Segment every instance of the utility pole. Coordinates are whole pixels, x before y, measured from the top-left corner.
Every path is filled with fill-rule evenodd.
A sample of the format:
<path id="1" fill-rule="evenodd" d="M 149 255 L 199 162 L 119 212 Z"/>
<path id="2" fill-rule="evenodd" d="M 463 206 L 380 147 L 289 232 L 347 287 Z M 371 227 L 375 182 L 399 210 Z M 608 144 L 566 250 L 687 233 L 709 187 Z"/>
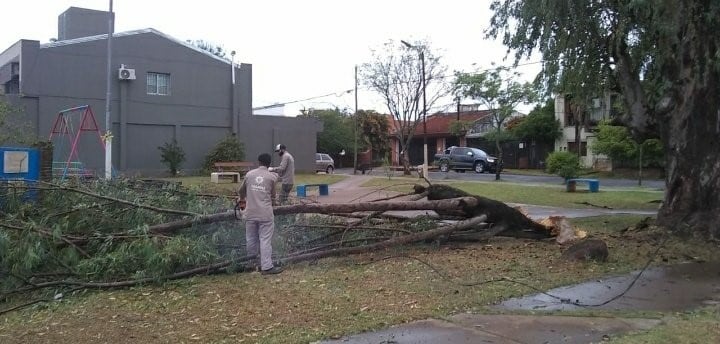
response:
<path id="1" fill-rule="evenodd" d="M 425 62 L 424 49 L 427 47 L 421 47 L 415 46 L 401 39 L 401 43 L 410 49 L 413 49 L 418 51 L 421 64 L 422 89 L 423 103 L 423 161 L 422 172 L 424 178 L 429 179 L 428 174 L 428 159 L 427 136 L 426 115 L 427 111 L 426 98 L 426 87 L 425 66 Z"/>
<path id="2" fill-rule="evenodd" d="M 425 68 L 425 64 L 424 51 L 420 49 L 420 54 L 422 74 L 422 83 L 423 105 L 423 156 L 424 160 L 423 165 L 423 177 L 429 180 L 428 171 L 428 155 L 427 136 L 426 115 L 427 111 L 426 100 L 426 85 Z"/>
<path id="3" fill-rule="evenodd" d="M 112 39 L 114 28 L 113 0 L 109 0 L 108 25 L 107 52 L 107 73 L 105 115 L 105 124 L 106 132 L 104 136 L 105 150 L 105 179 L 109 181 L 112 177 L 112 145 L 111 122 L 111 90 L 113 73 L 112 72 Z"/>
<path id="4" fill-rule="evenodd" d="M 354 98 L 355 102 L 354 125 L 354 165 L 353 163 L 354 169 L 353 174 L 357 174 L 357 159 L 358 149 L 357 145 L 358 137 L 358 79 L 357 77 L 358 69 L 356 64 L 354 69 L 355 81 L 355 85 Z"/>

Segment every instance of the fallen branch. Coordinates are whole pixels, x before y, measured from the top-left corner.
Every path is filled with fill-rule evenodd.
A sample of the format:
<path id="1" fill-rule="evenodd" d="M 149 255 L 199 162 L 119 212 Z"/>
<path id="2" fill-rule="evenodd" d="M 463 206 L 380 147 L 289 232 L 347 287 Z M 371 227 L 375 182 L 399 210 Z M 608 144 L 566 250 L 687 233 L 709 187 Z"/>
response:
<path id="1" fill-rule="evenodd" d="M 452 225 L 442 227 L 435 229 L 397 237 L 377 243 L 367 245 L 334 249 L 318 252 L 289 256 L 280 260 L 284 264 L 292 263 L 329 257 L 369 252 L 395 246 L 403 245 L 415 242 L 418 242 L 433 238 L 459 230 L 476 226 L 484 222 L 488 218 L 484 214 Z"/>
<path id="2" fill-rule="evenodd" d="M 219 213 L 206 215 L 202 215 L 189 219 L 185 219 L 154 225 L 148 227 L 148 233 L 167 233 L 194 226 L 195 225 L 207 224 L 225 221 L 236 220 L 234 211 L 227 211 Z"/>
<path id="3" fill-rule="evenodd" d="M 8 224 L 4 223 L 0 223 L 0 227 L 2 227 L 19 231 L 30 230 L 35 232 L 43 236 L 50 238 L 55 238 L 51 230 L 31 227 L 26 228 Z M 57 237 L 57 238 L 76 249 L 76 250 L 86 258 L 91 258 L 91 256 L 85 251 L 73 242 L 73 240 L 65 236 L 61 235 Z"/>
<path id="4" fill-rule="evenodd" d="M 151 210 L 157 212 L 165 213 L 188 216 L 198 216 L 201 215 L 193 212 L 157 207 L 133 202 L 117 198 L 102 195 L 88 191 L 76 188 L 68 187 L 48 182 L 40 181 L 39 183 L 51 186 L 57 190 L 61 190 L 74 192 L 82 194 L 96 198 L 108 200 L 142 209 Z"/>
<path id="5" fill-rule="evenodd" d="M 230 260 L 226 260 L 209 265 L 195 268 L 171 274 L 159 277 L 150 277 L 138 279 L 112 282 L 87 282 L 68 280 L 62 280 L 39 283 L 29 286 L 5 292 L 0 300 L 10 295 L 20 293 L 51 287 L 64 286 L 73 286 L 91 289 L 103 289 L 129 287 L 150 282 L 164 280 L 173 280 L 197 275 L 210 273 L 227 267 L 234 263 L 239 263 L 249 261 L 256 258 L 254 256 L 246 256 L 239 259 Z"/>
<path id="6" fill-rule="evenodd" d="M 325 229 L 343 229 L 340 231 L 335 232 L 335 234 L 340 234 L 344 229 L 357 230 L 385 231 L 390 231 L 401 232 L 407 234 L 413 233 L 411 231 L 403 229 L 397 228 L 378 227 L 366 226 L 355 226 L 348 228 L 348 226 L 338 225 L 321 225 L 294 224 L 289 226 L 290 227 L 310 228 Z"/>
<path id="7" fill-rule="evenodd" d="M 381 237 L 370 237 L 350 239 L 339 241 L 334 242 L 322 245 L 308 249 L 300 251 L 292 252 L 291 255 L 299 255 L 314 252 L 334 246 L 341 246 L 348 243 L 358 242 L 362 241 L 381 240 L 386 240 L 392 238 L 387 236 Z"/>

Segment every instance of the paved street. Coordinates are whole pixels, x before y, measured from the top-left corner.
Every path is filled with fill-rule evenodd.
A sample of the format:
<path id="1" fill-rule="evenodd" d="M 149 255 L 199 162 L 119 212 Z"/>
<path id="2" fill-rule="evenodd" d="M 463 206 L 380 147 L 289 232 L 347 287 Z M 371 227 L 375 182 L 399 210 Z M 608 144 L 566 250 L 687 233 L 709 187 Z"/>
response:
<path id="1" fill-rule="evenodd" d="M 539 176 L 502 173 L 501 177 L 503 181 L 524 184 L 536 184 L 563 185 L 563 178 L 555 176 Z M 441 172 L 430 172 L 429 177 L 433 180 L 449 180 L 472 181 L 493 181 L 496 175 L 489 173 L 478 174 L 473 172 L 459 173 L 452 171 L 447 173 Z M 599 178 L 594 178 L 600 180 L 600 187 L 610 187 L 614 188 L 619 187 L 638 187 L 637 180 L 633 179 Z M 663 180 L 643 180 L 643 187 L 654 189 L 664 189 L 665 185 Z M 380 167 L 373 170 L 370 174 L 375 176 L 384 175 L 385 171 Z M 352 169 L 338 169 L 336 173 L 352 174 Z M 395 172 L 399 175 L 401 172 Z"/>

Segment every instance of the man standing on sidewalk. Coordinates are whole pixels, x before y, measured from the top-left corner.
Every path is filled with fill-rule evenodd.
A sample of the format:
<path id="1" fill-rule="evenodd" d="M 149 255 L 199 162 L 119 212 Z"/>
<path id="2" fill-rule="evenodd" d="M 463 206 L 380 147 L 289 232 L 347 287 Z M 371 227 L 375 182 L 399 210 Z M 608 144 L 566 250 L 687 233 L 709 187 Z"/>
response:
<path id="1" fill-rule="evenodd" d="M 243 217 L 245 221 L 247 255 L 260 256 L 261 274 L 276 274 L 282 272 L 282 268 L 273 266 L 272 255 L 272 240 L 274 229 L 274 223 L 273 202 L 275 198 L 275 189 L 278 176 L 268 171 L 271 160 L 271 155 L 264 153 L 258 156 L 259 167 L 248 172 L 245 177 L 238 191 L 240 201 L 246 200 L 246 206 Z"/>
<path id="2" fill-rule="evenodd" d="M 286 204 L 288 200 L 288 197 L 293 187 L 295 170 L 294 165 L 294 159 L 292 155 L 288 153 L 284 144 L 278 144 L 275 148 L 275 152 L 277 152 L 281 158 L 280 166 L 272 168 L 268 171 L 277 173 L 281 182 L 281 187 L 280 204 Z"/>

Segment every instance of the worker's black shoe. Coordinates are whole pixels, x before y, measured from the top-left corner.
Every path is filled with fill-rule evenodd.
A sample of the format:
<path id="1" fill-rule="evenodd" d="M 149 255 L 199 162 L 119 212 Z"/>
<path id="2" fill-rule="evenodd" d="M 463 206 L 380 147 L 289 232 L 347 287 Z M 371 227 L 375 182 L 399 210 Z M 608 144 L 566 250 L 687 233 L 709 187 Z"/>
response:
<path id="1" fill-rule="evenodd" d="M 261 270 L 261 274 L 263 275 L 276 274 L 282 273 L 284 269 L 281 267 L 276 266 L 272 268 L 267 270 Z"/>

